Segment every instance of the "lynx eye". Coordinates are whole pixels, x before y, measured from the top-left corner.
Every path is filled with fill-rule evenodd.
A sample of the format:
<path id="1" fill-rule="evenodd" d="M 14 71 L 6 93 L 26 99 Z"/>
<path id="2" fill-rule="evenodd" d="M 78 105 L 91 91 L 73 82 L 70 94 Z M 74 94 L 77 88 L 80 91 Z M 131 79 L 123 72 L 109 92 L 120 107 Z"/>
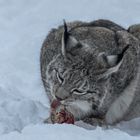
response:
<path id="1" fill-rule="evenodd" d="M 60 75 L 58 71 L 56 73 L 57 78 L 61 85 L 63 83 L 64 81 L 64 80 L 61 75 Z"/>
<path id="2" fill-rule="evenodd" d="M 73 94 L 78 95 L 83 95 L 87 93 L 83 91 L 78 89 L 74 89 L 70 92 Z"/>

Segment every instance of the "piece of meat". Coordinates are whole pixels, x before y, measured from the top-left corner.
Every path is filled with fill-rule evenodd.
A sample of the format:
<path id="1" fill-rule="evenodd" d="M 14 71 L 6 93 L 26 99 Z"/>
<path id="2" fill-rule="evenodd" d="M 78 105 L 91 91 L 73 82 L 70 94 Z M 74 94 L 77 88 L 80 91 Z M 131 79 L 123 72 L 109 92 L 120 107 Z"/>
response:
<path id="1" fill-rule="evenodd" d="M 50 117 L 53 123 L 59 123 L 60 124 L 65 123 L 70 124 L 74 124 L 74 117 L 72 113 L 68 112 L 64 106 L 57 100 L 54 100 L 51 104 L 51 116 Z"/>
<path id="2" fill-rule="evenodd" d="M 51 104 L 51 109 L 55 109 L 61 104 L 59 100 L 53 100 L 53 102 Z"/>

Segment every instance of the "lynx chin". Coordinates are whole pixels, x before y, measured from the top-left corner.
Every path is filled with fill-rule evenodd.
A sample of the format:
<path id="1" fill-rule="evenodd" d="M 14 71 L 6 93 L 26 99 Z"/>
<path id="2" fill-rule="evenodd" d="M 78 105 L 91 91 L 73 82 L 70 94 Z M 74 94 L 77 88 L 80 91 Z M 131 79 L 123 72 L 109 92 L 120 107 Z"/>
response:
<path id="1" fill-rule="evenodd" d="M 79 21 L 72 22 L 66 24 L 64 20 L 64 24 L 56 29 L 52 29 L 45 40 L 42 46 L 41 53 L 40 61 L 41 65 L 41 75 L 44 86 L 48 97 L 50 101 L 50 103 L 54 100 L 59 100 L 64 107 L 70 112 L 74 115 L 75 120 L 85 120 L 89 123 L 94 124 L 94 118 L 98 118 L 102 120 L 106 124 L 114 124 L 122 120 L 129 120 L 140 116 L 140 47 L 140 24 L 130 26 L 128 30 L 124 28 L 111 21 L 105 20 L 98 20 L 87 23 Z"/>

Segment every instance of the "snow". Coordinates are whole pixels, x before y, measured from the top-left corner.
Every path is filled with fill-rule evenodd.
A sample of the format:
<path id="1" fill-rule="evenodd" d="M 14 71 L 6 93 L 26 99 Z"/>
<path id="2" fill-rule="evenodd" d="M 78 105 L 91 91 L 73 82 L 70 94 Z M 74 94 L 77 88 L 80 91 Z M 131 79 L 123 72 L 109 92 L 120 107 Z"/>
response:
<path id="1" fill-rule="evenodd" d="M 29 140 L 33 139 L 36 140 L 48 139 L 46 140 L 73 139 L 88 140 L 92 139 L 97 140 L 107 139 L 132 140 L 140 139 L 140 118 L 138 118 L 128 122 L 122 122 L 114 127 L 109 126 L 109 129 L 98 127 L 96 128 L 80 122 L 75 125 L 66 125 L 68 124 L 58 125 L 44 124 L 43 120 L 49 116 L 49 103 L 41 81 L 40 70 L 40 65 L 39 61 L 41 45 L 50 29 L 56 27 L 61 24 L 63 19 L 67 21 L 80 20 L 85 21 L 89 21 L 101 18 L 110 19 L 127 28 L 130 24 L 140 23 L 140 0 L 105 0 L 107 1 L 99 0 L 58 0 L 60 1 L 52 0 L 0 0 L 0 140 Z"/>
<path id="2" fill-rule="evenodd" d="M 102 128 L 98 127 L 97 127 L 95 131 L 88 131 L 82 128 L 79 128 L 72 125 L 39 125 L 33 126 L 31 125 L 23 129 L 22 133 L 12 132 L 11 133 L 7 135 L 2 135 L 1 138 L 0 136 L 1 140 L 12 140 L 10 139 L 17 140 L 32 140 L 30 139 L 37 140 L 46 139 L 53 140 L 57 139 L 58 140 L 69 140 L 73 139 L 84 140 L 93 140 L 91 139 L 97 140 L 101 140 L 105 139 L 109 140 L 113 138 L 113 139 L 117 138 L 119 140 L 125 140 L 123 139 L 132 140 L 139 140 L 138 136 L 135 137 L 131 136 L 130 136 L 126 133 L 124 133 L 116 129 L 112 130 L 102 130 Z M 112 132 L 113 130 L 113 134 Z"/>

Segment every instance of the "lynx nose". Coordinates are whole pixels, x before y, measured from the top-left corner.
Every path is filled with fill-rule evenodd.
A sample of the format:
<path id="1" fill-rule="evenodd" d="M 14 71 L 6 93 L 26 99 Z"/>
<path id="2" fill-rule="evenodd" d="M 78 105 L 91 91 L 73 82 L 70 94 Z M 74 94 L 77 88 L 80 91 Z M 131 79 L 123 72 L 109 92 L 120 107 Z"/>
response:
<path id="1" fill-rule="evenodd" d="M 70 96 L 69 92 L 62 87 L 58 89 L 57 90 L 54 94 L 56 98 L 56 99 L 61 100 L 63 100 L 69 97 Z"/>

